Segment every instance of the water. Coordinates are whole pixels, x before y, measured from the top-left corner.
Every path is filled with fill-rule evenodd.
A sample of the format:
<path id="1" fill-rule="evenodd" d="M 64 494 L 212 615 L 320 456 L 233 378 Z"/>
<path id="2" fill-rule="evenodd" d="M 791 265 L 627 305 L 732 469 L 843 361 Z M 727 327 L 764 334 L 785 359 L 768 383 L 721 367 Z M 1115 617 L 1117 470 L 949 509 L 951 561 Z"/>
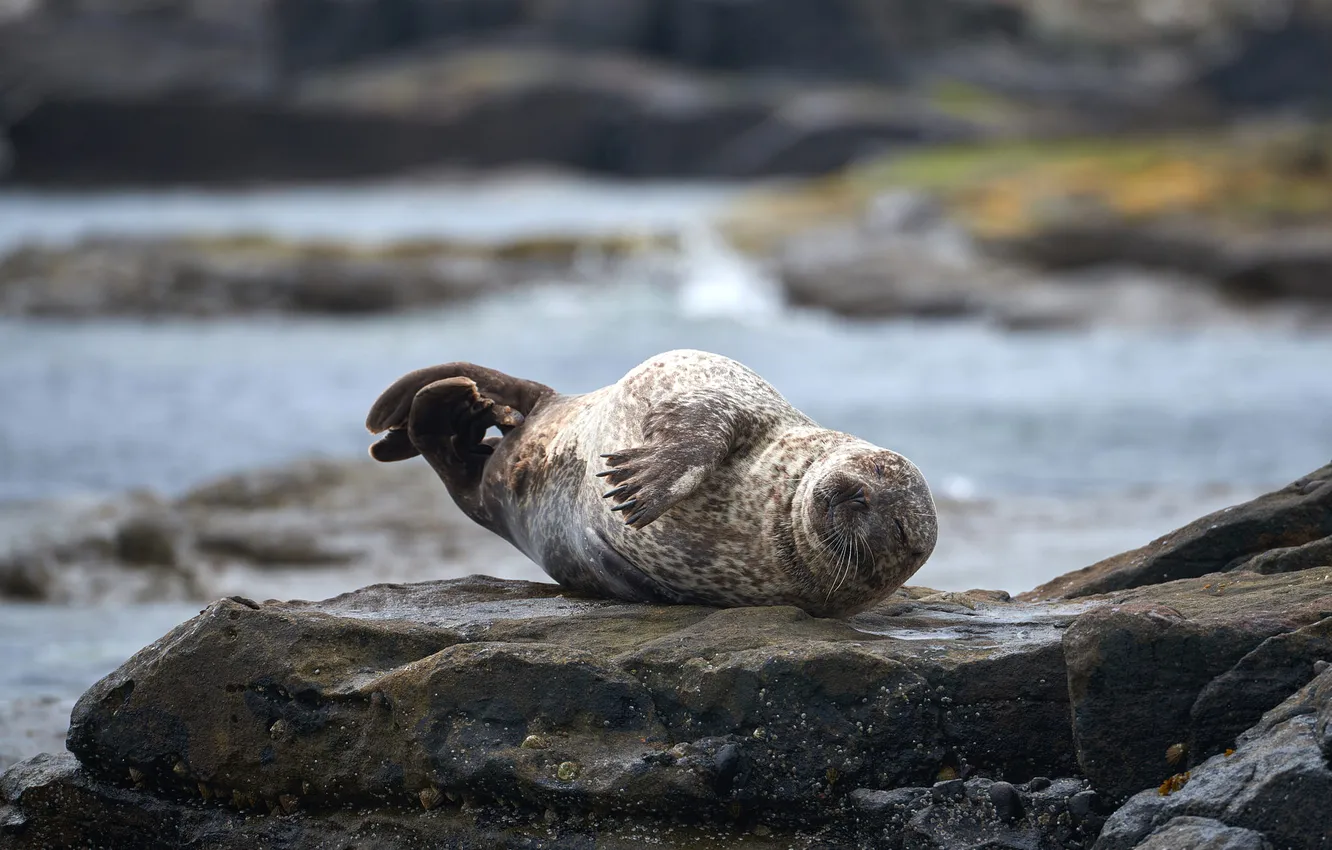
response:
<path id="1" fill-rule="evenodd" d="M 1332 337 L 1259 327 L 1185 330 L 1123 328 L 1023 335 L 974 324 L 851 323 L 780 307 L 769 279 L 731 253 L 699 225 L 732 191 L 706 187 L 633 187 L 526 178 L 453 186 L 373 186 L 257 192 L 76 195 L 0 194 L 0 248 L 32 237 L 55 242 L 89 232 L 258 232 L 357 240 L 439 235 L 494 239 L 539 232 L 680 228 L 692 252 L 672 267 L 648 266 L 608 289 L 555 285 L 428 313 L 357 320 L 301 319 L 130 322 L 0 320 L 0 520 L 23 524 L 17 500 L 106 495 L 144 487 L 172 496 L 216 475 L 316 455 L 362 455 L 370 439 L 361 424 L 369 402 L 398 375 L 419 365 L 469 359 L 574 392 L 602 387 L 651 354 L 678 347 L 704 348 L 734 357 L 754 368 L 823 425 L 852 432 L 912 457 L 925 473 L 944 506 L 939 549 L 915 581 L 946 589 L 982 586 L 1018 590 L 1144 541 L 1202 513 L 1299 477 L 1332 457 Z M 190 606 L 146 606 L 88 611 L 0 605 L 0 763 L 58 745 L 71 703 L 94 679 L 195 611 Z"/>
<path id="2" fill-rule="evenodd" d="M 710 215 L 737 192 L 735 188 L 706 184 L 616 182 L 531 173 L 488 179 L 445 182 L 392 182 L 275 189 L 78 192 L 0 191 L 0 252 L 30 241 L 57 243 L 97 234 L 150 236 L 207 233 L 259 233 L 291 238 L 351 240 L 369 242 L 426 237 L 449 237 L 478 241 L 495 241 L 537 234 L 648 231 L 677 227 Z"/>
<path id="3" fill-rule="evenodd" d="M 469 359 L 574 392 L 604 386 L 653 353 L 678 347 L 704 348 L 734 357 L 754 368 L 823 425 L 857 434 L 910 456 L 941 492 L 964 496 L 1047 495 L 1086 496 L 1156 487 L 1196 489 L 1215 484 L 1265 486 L 1282 483 L 1327 462 L 1332 441 L 1332 339 L 1253 330 L 1214 332 L 1116 331 L 1017 335 L 978 325 L 846 324 L 810 314 L 781 314 L 762 318 L 694 317 L 674 292 L 627 286 L 615 292 L 551 290 L 428 314 L 358 321 L 93 322 L 0 321 L 0 499 L 31 499 L 147 487 L 173 495 L 220 473 L 312 455 L 349 456 L 363 452 L 369 440 L 361 424 L 370 401 L 399 374 L 425 364 Z"/>

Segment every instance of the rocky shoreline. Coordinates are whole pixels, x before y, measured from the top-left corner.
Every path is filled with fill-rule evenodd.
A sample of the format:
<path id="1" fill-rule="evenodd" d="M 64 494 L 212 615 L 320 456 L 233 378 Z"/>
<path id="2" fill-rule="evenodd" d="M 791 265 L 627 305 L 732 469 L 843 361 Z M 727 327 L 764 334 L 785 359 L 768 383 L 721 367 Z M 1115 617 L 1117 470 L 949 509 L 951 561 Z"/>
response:
<path id="1" fill-rule="evenodd" d="M 258 602 L 225 598 L 145 649 L 86 693 L 74 709 L 66 755 L 31 758 L 0 778 L 0 847 L 267 846 L 298 848 L 369 840 L 381 847 L 626 847 L 648 842 L 725 847 L 1079 848 L 1327 848 L 1332 840 L 1320 803 L 1332 792 L 1332 563 L 1323 556 L 1332 528 L 1332 465 L 1266 497 L 1219 512 L 1144 548 L 1041 588 L 1028 601 L 991 591 L 944 593 L 908 587 L 849 621 L 820 620 L 788 608 L 719 610 L 686 606 L 644 606 L 570 597 L 554 585 L 483 578 L 370 587 L 321 602 Z"/>
<path id="2" fill-rule="evenodd" d="M 824 173 L 877 152 L 997 135 L 1028 138 L 1214 124 L 1275 108 L 1314 114 L 1332 98 L 1332 7 L 1324 0 L 1298 0 L 1275 7 L 1267 0 L 1190 0 L 1166 11 L 1077 0 L 943 0 L 927 5 L 844 2 L 815 14 L 778 0 L 732 5 L 697 0 L 459 1 L 442 8 L 426 0 L 247 0 L 223 4 L 167 0 L 148 7 L 124 0 L 84 4 L 36 0 L 0 5 L 0 123 L 11 147 L 10 176 L 21 183 L 68 186 L 334 179 L 398 173 L 447 164 L 477 167 L 537 161 L 611 174 L 720 177 Z"/>

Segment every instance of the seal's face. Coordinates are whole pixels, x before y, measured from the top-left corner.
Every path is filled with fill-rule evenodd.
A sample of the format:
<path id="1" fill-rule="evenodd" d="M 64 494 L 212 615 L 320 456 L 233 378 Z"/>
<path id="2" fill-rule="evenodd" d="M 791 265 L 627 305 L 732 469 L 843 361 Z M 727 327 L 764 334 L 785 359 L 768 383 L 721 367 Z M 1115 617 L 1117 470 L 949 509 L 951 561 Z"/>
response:
<path id="1" fill-rule="evenodd" d="M 852 612 L 880 598 L 885 587 L 895 589 L 923 565 L 934 549 L 937 536 L 937 518 L 934 502 L 922 474 L 909 460 L 894 452 L 862 444 L 836 448 L 814 462 L 802 477 L 792 507 L 798 513 L 794 527 L 797 545 L 825 603 L 827 614 Z"/>

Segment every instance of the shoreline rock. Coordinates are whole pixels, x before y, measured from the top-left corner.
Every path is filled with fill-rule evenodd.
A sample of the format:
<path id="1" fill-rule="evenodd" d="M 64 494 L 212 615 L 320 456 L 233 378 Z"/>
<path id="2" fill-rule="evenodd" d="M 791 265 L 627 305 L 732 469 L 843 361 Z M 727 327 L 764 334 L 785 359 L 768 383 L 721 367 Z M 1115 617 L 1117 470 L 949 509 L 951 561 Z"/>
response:
<path id="1" fill-rule="evenodd" d="M 0 257 L 0 314 L 73 317 L 130 316 L 213 316 L 257 314 L 371 315 L 434 307 L 554 280 L 582 280 L 611 274 L 626 263 L 649 262 L 653 256 L 675 250 L 673 235 L 608 235 L 580 237 L 535 237 L 494 245 L 421 240 L 358 247 L 319 241 L 291 241 L 260 236 L 129 238 L 88 238 L 70 246 L 26 246 Z"/>

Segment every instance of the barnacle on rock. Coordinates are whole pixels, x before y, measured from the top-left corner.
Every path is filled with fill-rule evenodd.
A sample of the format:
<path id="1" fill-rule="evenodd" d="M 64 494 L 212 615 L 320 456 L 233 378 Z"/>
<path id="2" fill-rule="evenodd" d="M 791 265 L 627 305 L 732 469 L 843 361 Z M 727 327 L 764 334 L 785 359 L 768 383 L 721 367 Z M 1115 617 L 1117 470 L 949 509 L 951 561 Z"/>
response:
<path id="1" fill-rule="evenodd" d="M 570 781 L 577 777 L 580 771 L 580 766 L 575 762 L 567 761 L 561 763 L 557 769 L 557 776 L 560 781 Z"/>

